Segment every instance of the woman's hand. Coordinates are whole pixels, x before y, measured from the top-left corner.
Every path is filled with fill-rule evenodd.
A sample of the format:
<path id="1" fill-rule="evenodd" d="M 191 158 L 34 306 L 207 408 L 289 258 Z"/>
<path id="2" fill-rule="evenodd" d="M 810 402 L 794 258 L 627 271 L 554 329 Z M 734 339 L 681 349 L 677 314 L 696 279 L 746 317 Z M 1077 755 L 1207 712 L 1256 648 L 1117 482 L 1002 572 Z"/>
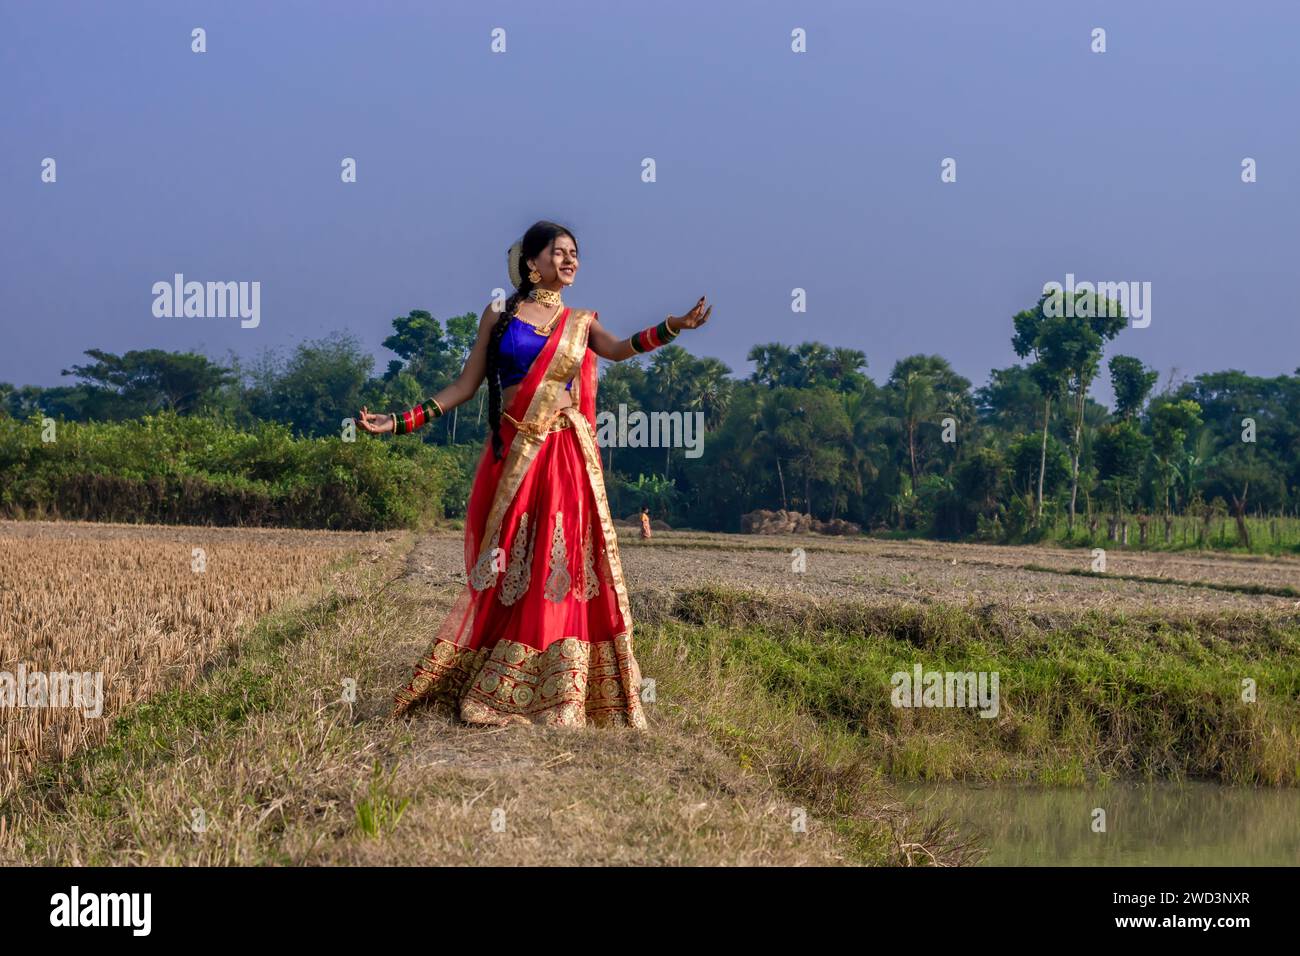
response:
<path id="1" fill-rule="evenodd" d="M 367 408 L 363 406 L 356 420 L 357 424 L 365 431 L 374 434 L 390 433 L 395 432 L 395 417 L 390 414 L 378 414 L 370 413 Z"/>
<path id="2" fill-rule="evenodd" d="M 706 298 L 702 296 L 686 316 L 668 318 L 669 327 L 676 332 L 685 329 L 697 329 L 707 322 L 712 309 L 712 304 L 706 305 Z"/>

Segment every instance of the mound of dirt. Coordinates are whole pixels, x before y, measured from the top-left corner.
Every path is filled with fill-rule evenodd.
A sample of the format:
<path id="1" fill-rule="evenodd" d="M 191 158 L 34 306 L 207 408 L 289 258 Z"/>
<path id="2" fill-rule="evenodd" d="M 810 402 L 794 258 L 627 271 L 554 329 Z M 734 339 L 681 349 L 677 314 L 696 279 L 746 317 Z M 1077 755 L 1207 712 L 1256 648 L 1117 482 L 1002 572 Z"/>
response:
<path id="1" fill-rule="evenodd" d="M 862 529 L 858 524 L 841 519 L 823 521 L 807 514 L 783 510 L 772 511 L 760 509 L 741 516 L 741 534 L 798 534 L 817 533 L 831 535 L 852 535 L 861 534 Z"/>

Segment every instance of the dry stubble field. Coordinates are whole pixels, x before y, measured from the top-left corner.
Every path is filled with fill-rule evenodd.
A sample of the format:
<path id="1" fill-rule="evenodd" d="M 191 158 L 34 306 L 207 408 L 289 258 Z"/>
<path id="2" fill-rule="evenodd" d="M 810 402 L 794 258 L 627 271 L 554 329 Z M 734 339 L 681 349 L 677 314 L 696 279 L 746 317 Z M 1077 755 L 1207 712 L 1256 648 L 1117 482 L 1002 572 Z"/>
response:
<path id="1" fill-rule="evenodd" d="M 189 684 L 204 665 L 251 622 L 314 583 L 326 565 L 352 549 L 376 546 L 380 536 L 258 529 L 137 528 L 84 523 L 0 522 L 0 672 L 15 674 L 21 662 L 28 673 L 102 673 L 102 707 L 14 707 L 3 712 L 3 747 L 0 751 L 0 798 L 41 760 L 63 760 L 82 747 L 99 743 L 112 719 L 130 705 L 164 690 Z"/>

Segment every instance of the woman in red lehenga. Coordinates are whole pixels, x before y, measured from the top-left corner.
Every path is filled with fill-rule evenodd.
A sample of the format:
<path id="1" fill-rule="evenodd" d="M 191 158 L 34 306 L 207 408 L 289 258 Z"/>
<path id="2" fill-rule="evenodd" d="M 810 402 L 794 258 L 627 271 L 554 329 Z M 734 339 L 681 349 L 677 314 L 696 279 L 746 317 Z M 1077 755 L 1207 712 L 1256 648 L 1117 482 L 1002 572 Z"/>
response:
<path id="1" fill-rule="evenodd" d="M 406 688 L 397 695 L 396 716 L 425 701 L 442 700 L 454 705 L 465 722 L 485 725 L 526 724 L 647 726 L 640 700 L 640 672 L 633 653 L 632 619 L 595 436 L 596 357 L 620 361 L 670 342 L 682 329 L 702 326 L 712 310 L 702 297 L 692 310 L 620 341 L 597 322 L 597 312 L 564 307 L 560 292 L 574 281 L 578 265 L 577 241 L 566 228 L 544 220 L 533 225 L 507 254 L 514 290 L 502 309 L 485 308 L 475 345 L 458 379 L 422 405 L 390 416 L 362 409 L 357 421 L 366 432 L 402 434 L 470 399 L 487 377 L 491 434 L 475 474 L 465 522 L 465 568 L 468 580 Z"/>

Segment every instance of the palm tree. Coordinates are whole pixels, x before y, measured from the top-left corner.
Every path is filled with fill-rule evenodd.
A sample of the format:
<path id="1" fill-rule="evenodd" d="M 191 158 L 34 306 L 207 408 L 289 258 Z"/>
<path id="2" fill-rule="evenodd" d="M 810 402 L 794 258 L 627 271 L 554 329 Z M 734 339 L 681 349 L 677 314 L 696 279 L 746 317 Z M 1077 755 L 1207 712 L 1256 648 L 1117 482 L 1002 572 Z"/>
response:
<path id="1" fill-rule="evenodd" d="M 730 370 L 724 363 L 714 358 L 704 358 L 696 361 L 692 374 L 693 382 L 687 405 L 688 410 L 704 412 L 705 429 L 713 430 L 723 421 L 730 406 L 732 383 L 729 378 Z"/>
<path id="2" fill-rule="evenodd" d="M 798 369 L 799 359 L 791 349 L 778 343 L 753 346 L 747 355 L 747 360 L 755 363 L 755 370 L 750 380 L 772 388 L 790 384 L 790 375 Z"/>
<path id="3" fill-rule="evenodd" d="M 861 351 L 849 348 L 835 347 L 827 360 L 827 372 L 839 383 L 859 381 L 864 377 L 860 371 L 866 364 L 865 356 Z"/>
<path id="4" fill-rule="evenodd" d="M 689 365 L 691 357 L 682 347 L 670 345 L 660 349 L 652 360 L 650 382 L 653 388 L 656 402 L 662 410 L 684 407 L 684 387 L 689 377 Z M 671 458 L 671 443 L 665 447 L 665 478 L 669 475 Z"/>
<path id="5" fill-rule="evenodd" d="M 1215 440 L 1210 427 L 1205 426 L 1198 431 L 1192 445 L 1192 449 L 1183 460 L 1184 470 L 1182 478 L 1186 493 L 1190 497 L 1196 485 L 1202 478 L 1206 469 L 1214 466 L 1216 453 Z"/>
<path id="6" fill-rule="evenodd" d="M 850 438 L 848 448 L 849 467 L 854 479 L 854 490 L 859 500 L 865 492 L 864 479 L 874 481 L 880 473 L 880 462 L 887 454 L 878 437 L 886 420 L 879 406 L 866 391 L 843 393 L 842 400 L 850 428 Z"/>
<path id="7" fill-rule="evenodd" d="M 920 425 L 929 420 L 936 410 L 936 396 L 933 380 L 927 372 L 917 369 L 906 371 L 899 384 L 899 397 L 900 417 L 906 436 L 912 486 L 916 486 L 919 473 L 917 449 L 917 439 Z"/>
<path id="8" fill-rule="evenodd" d="M 761 391 L 756 394 L 755 409 L 750 418 L 750 424 L 753 429 L 753 448 L 769 455 L 775 459 L 782 500 L 782 510 L 789 510 L 787 496 L 781 462 L 783 444 L 779 432 L 781 427 L 789 417 L 786 409 L 782 408 L 776 393 Z"/>
<path id="9" fill-rule="evenodd" d="M 896 526 L 898 530 L 903 530 L 905 515 L 909 511 L 913 498 L 913 484 L 905 476 L 901 476 L 899 490 L 889 497 L 891 509 L 897 516 Z"/>
<path id="10" fill-rule="evenodd" d="M 616 415 L 620 405 L 631 405 L 633 400 L 631 384 L 626 374 L 610 374 L 606 373 L 601 379 L 598 391 L 598 411 L 611 411 Z M 608 459 L 605 466 L 607 470 L 612 471 L 613 465 L 614 441 L 607 449 Z M 608 371 L 617 371 L 615 366 Z"/>

